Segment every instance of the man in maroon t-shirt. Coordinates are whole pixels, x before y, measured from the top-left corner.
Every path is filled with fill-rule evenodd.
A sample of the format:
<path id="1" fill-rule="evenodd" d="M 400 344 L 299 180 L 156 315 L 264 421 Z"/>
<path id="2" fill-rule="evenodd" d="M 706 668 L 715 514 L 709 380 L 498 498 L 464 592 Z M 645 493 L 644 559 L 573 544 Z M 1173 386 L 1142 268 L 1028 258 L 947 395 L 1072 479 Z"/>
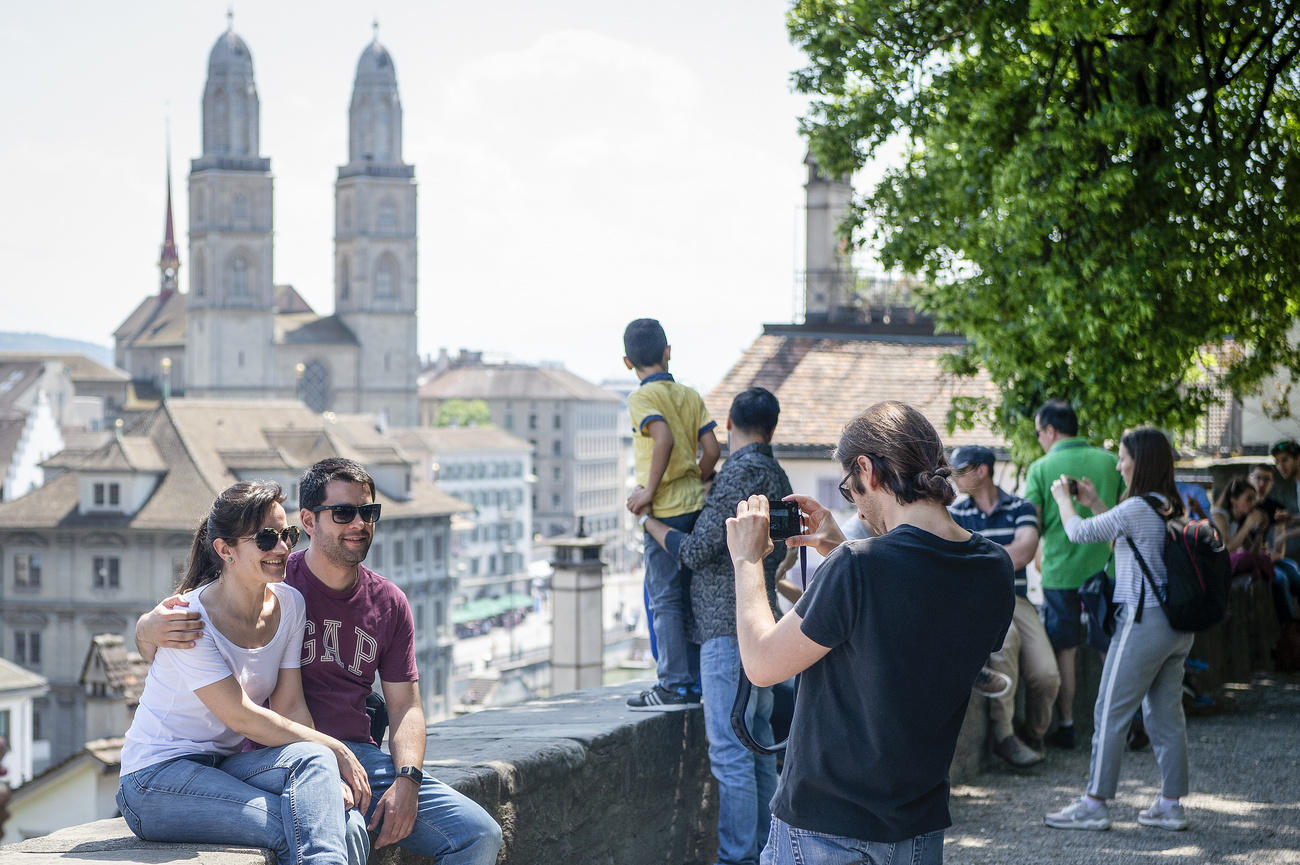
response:
<path id="1" fill-rule="evenodd" d="M 501 829 L 481 806 L 422 771 L 426 741 L 425 719 L 419 693 L 412 618 L 407 599 L 398 587 L 361 564 L 367 555 L 380 514 L 373 480 L 360 464 L 343 458 L 328 458 L 310 467 L 299 482 L 300 520 L 312 543 L 306 551 L 292 553 L 287 564 L 286 582 L 301 592 L 307 605 L 301 672 L 304 694 L 317 729 L 347 743 L 367 771 L 373 793 L 367 828 L 379 831 L 374 847 L 395 843 L 417 854 L 435 858 L 440 865 L 494 865 L 501 843 Z M 189 648 L 203 627 L 195 612 L 166 608 L 166 601 L 137 624 L 137 644 Z M 378 673 L 390 722 L 388 755 L 372 739 L 365 703 Z"/>

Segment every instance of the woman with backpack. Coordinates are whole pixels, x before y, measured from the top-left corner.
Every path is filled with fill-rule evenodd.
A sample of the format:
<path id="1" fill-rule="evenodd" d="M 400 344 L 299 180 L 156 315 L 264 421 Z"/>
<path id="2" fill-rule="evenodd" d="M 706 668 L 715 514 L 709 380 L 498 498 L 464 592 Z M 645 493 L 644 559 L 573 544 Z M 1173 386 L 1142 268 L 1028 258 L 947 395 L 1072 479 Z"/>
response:
<path id="1" fill-rule="evenodd" d="M 1062 829 L 1106 830 L 1112 825 L 1106 802 L 1115 795 L 1128 726 L 1139 702 L 1161 774 L 1161 792 L 1151 806 L 1138 813 L 1139 824 L 1171 830 L 1184 830 L 1189 825 L 1179 799 L 1188 792 L 1188 760 L 1182 697 L 1184 662 L 1193 644 L 1193 633 L 1173 629 L 1134 553 L 1135 546 L 1161 593 L 1166 583 L 1164 556 L 1167 520 L 1181 518 L 1184 508 L 1174 482 L 1173 450 L 1163 432 L 1148 426 L 1126 431 L 1121 440 L 1117 467 L 1125 482 L 1125 498 L 1108 511 L 1086 479 L 1077 480 L 1077 501 L 1096 514 L 1086 520 L 1076 513 L 1070 485 L 1075 481 L 1063 475 L 1051 487 L 1068 538 L 1075 543 L 1115 542 L 1116 579 L 1114 601 L 1118 607 L 1115 630 L 1103 668 L 1095 708 L 1089 783 L 1085 794 L 1061 810 L 1045 815 L 1046 826 Z"/>

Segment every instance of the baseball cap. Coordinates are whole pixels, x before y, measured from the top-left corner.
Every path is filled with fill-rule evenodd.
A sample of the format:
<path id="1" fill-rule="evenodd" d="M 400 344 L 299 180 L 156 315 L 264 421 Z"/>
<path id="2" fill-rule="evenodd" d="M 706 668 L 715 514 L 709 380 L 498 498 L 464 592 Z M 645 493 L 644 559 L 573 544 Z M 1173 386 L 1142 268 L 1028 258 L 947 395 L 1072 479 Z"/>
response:
<path id="1" fill-rule="evenodd" d="M 950 458 L 950 463 L 955 470 L 962 470 L 980 465 L 986 465 L 992 468 L 995 462 L 995 455 L 990 448 L 978 445 L 969 445 L 956 448 Z"/>

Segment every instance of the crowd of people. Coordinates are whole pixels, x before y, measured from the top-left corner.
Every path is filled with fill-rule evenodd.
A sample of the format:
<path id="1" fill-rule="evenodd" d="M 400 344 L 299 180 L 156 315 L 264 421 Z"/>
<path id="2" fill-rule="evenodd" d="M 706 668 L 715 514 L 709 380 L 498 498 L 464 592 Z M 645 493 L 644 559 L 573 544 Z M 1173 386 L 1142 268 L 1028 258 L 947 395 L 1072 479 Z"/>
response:
<path id="1" fill-rule="evenodd" d="M 1190 789 L 1181 683 L 1193 634 L 1173 628 L 1162 607 L 1165 525 L 1209 504 L 1186 498 L 1174 480 L 1174 450 L 1161 430 L 1145 427 L 1127 431 L 1114 454 L 1086 442 L 1070 405 L 1054 400 L 1039 408 L 1034 425 L 1044 453 L 1026 473 L 1023 499 L 997 486 L 994 451 L 978 444 L 946 452 L 930 421 L 904 402 L 877 403 L 846 424 L 834 457 L 845 473 L 838 490 L 861 526 L 845 532 L 826 503 L 794 492 L 771 447 L 781 411 L 776 396 L 757 386 L 735 396 L 725 422 L 729 454 L 720 467 L 716 426 L 698 395 L 669 374 L 670 348 L 659 322 L 639 318 L 625 332 L 625 361 L 642 383 L 629 399 L 639 486 L 626 503 L 645 532 L 646 605 L 657 654 L 656 682 L 627 701 L 633 711 L 675 711 L 702 705 L 712 773 L 718 784 L 717 865 L 901 861 L 940 863 L 948 825 L 948 771 L 973 688 L 988 695 L 993 753 L 1021 770 L 1044 760 L 1048 747 L 1074 749 L 1075 656 L 1085 644 L 1104 655 L 1086 790 L 1043 822 L 1057 829 L 1106 830 L 1125 750 L 1150 742 L 1160 769 L 1160 794 L 1135 817 L 1141 825 L 1180 831 L 1190 824 L 1180 800 Z M 363 865 L 373 849 L 395 844 L 448 865 L 487 865 L 498 860 L 502 829 L 481 806 L 424 772 L 425 740 L 410 607 L 398 587 L 363 565 L 381 512 L 372 478 L 354 461 L 332 457 L 310 467 L 299 483 L 298 526 L 290 525 L 278 484 L 245 480 L 220 493 L 196 529 L 186 573 L 176 592 L 137 622 L 137 645 L 152 665 L 123 752 L 118 805 L 131 830 L 143 839 L 256 845 L 272 850 L 282 865 Z M 1241 579 L 1269 584 L 1285 621 L 1298 610 L 1297 443 L 1275 444 L 1273 461 L 1226 483 L 1208 511 Z M 777 595 L 778 570 L 800 547 L 824 558 L 784 614 Z M 1085 620 L 1082 588 L 1100 573 L 1113 578 L 1114 631 Z M 782 767 L 773 754 L 775 690 L 799 677 Z M 386 750 L 371 715 L 377 678 L 389 724 Z M 744 686 L 752 691 L 743 715 L 744 743 L 733 723 L 733 701 Z M 1043 607 L 1029 602 L 1029 564 L 1042 576 Z M 1023 685 L 1024 713 L 1018 721 L 1015 690 Z M 300 531 L 311 539 L 306 550 L 294 552 Z"/>

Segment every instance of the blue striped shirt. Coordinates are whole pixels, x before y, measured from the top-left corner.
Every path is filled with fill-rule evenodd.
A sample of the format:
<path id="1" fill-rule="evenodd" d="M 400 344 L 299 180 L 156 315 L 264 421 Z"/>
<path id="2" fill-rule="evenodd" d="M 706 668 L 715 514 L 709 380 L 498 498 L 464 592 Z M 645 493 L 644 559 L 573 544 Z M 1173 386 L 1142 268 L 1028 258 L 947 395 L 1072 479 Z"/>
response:
<path id="1" fill-rule="evenodd" d="M 1024 526 L 1030 526 L 1038 530 L 1037 510 L 1033 504 L 1024 498 L 1007 493 L 998 487 L 998 500 L 992 512 L 986 515 L 969 495 L 947 507 L 956 524 L 969 531 L 976 532 L 1003 546 L 1008 546 L 1014 538 L 1016 530 Z M 1023 597 L 1027 595 L 1027 578 L 1024 568 L 1015 571 L 1015 593 Z"/>

